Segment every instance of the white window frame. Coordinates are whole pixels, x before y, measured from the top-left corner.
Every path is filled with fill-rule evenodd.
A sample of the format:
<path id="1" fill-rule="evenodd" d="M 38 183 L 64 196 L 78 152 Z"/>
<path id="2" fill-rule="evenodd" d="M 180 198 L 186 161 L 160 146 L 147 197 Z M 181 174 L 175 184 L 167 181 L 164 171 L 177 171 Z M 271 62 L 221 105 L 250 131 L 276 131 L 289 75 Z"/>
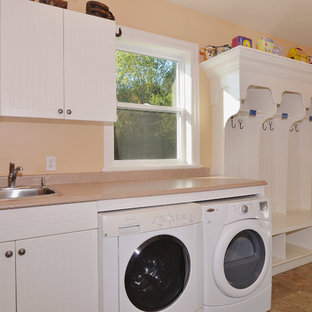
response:
<path id="1" fill-rule="evenodd" d="M 125 27 L 122 27 L 123 34 L 120 38 L 116 39 L 116 49 L 178 61 L 178 67 L 177 102 L 180 103 L 179 107 L 167 107 L 138 104 L 117 103 L 117 107 L 134 109 L 158 112 L 172 112 L 179 113 L 182 123 L 178 122 L 178 134 L 183 140 L 177 140 L 177 159 L 165 159 L 121 160 L 114 160 L 114 124 L 104 125 L 104 166 L 103 171 L 118 170 L 126 170 L 155 168 L 156 169 L 196 167 L 200 167 L 199 134 L 199 63 L 198 55 L 200 51 L 197 44 L 158 35 Z M 182 84 L 184 88 L 179 88 Z"/>

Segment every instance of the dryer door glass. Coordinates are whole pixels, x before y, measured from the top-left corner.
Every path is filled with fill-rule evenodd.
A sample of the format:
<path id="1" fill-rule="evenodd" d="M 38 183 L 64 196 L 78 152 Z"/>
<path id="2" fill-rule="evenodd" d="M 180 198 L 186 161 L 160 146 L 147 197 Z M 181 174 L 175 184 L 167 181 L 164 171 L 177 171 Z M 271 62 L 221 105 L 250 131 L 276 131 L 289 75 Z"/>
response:
<path id="1" fill-rule="evenodd" d="M 226 251 L 224 261 L 224 267 L 225 275 L 229 283 L 234 287 L 238 289 L 243 289 L 252 285 L 257 279 L 261 273 L 264 265 L 266 253 L 264 243 L 260 235 L 256 232 L 252 230 L 245 230 L 238 233 L 231 241 Z"/>
<path id="2" fill-rule="evenodd" d="M 178 239 L 169 235 L 158 235 L 146 241 L 135 250 L 128 264 L 125 274 L 125 288 L 129 299 L 136 308 L 145 311 L 159 311 L 166 308 L 171 304 L 181 295 L 187 284 L 190 272 L 190 256 L 184 244 Z"/>

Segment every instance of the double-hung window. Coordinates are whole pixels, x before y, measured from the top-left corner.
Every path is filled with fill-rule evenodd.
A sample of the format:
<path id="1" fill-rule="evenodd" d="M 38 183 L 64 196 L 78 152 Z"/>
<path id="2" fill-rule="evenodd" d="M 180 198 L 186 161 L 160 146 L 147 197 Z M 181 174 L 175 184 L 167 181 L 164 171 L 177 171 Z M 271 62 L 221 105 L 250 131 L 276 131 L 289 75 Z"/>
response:
<path id="1" fill-rule="evenodd" d="M 123 36 L 117 40 L 116 62 L 117 121 L 105 136 L 104 147 L 105 167 L 138 168 L 152 166 L 164 167 L 175 166 L 199 165 L 198 96 L 198 45 L 191 43 L 123 27 Z M 114 148 L 108 148 L 112 144 Z"/>

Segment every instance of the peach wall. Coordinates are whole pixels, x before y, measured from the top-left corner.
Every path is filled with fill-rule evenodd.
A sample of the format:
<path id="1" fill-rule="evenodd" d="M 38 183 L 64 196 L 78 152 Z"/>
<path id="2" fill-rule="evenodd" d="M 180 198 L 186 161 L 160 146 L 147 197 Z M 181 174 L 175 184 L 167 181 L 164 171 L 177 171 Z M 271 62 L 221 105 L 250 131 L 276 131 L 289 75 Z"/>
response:
<path id="1" fill-rule="evenodd" d="M 0 175 L 6 176 L 9 160 L 25 166 L 24 174 L 48 174 L 45 170 L 45 156 L 50 155 L 56 156 L 57 173 L 95 172 L 99 172 L 103 166 L 103 127 L 99 124 L 78 122 L 39 120 L 0 118 Z M 230 43 L 232 38 L 239 34 L 249 37 L 254 41 L 262 35 L 271 36 L 270 35 L 199 12 L 180 7 L 162 0 L 105 0 L 105 4 L 109 6 L 116 18 L 118 24 L 175 38 L 198 43 L 200 47 L 210 44 L 216 45 Z M 200 72 L 200 102 L 201 164 L 208 167 L 211 162 L 211 144 L 209 98 L 209 83 L 204 73 Z M 68 0 L 69 9 L 85 12 L 86 0 Z M 282 39 L 272 37 L 283 49 L 283 55 L 286 55 L 289 48 L 297 45 Z M 312 54 L 312 48 L 301 46 L 308 54 Z"/>
<path id="2" fill-rule="evenodd" d="M 8 118 L 0 118 L 0 169 L 1 175 L 7 175 L 9 162 L 12 161 L 19 165 L 24 165 L 24 175 L 46 173 L 46 156 L 56 156 L 56 172 L 68 173 L 101 171 L 103 160 L 103 126 L 100 124 L 88 123 L 86 122 L 82 123 L 70 121 L 62 121 Z"/>

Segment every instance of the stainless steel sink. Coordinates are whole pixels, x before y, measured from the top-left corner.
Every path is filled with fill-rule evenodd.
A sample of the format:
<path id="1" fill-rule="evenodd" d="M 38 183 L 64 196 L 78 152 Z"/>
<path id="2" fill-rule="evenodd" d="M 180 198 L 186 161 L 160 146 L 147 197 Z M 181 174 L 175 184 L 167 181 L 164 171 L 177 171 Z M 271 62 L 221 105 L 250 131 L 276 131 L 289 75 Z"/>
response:
<path id="1" fill-rule="evenodd" d="M 35 196 L 39 196 L 55 194 L 57 193 L 54 190 L 47 187 L 10 187 L 7 188 L 0 188 L 0 199 L 13 199 L 29 197 Z"/>

